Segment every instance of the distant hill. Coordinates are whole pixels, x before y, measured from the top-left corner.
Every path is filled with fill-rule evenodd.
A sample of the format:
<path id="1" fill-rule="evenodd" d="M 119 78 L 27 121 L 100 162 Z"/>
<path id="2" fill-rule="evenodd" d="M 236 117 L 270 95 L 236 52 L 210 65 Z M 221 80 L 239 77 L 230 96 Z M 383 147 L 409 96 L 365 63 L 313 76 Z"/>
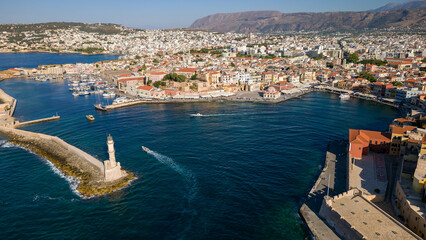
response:
<path id="1" fill-rule="evenodd" d="M 401 9 L 414 8 L 422 8 L 426 7 L 426 0 L 415 0 L 411 1 L 403 3 L 390 3 L 386 5 L 376 9 L 370 11 L 376 12 L 383 11 L 389 11 Z"/>
<path id="2" fill-rule="evenodd" d="M 82 31 L 89 32 L 93 32 L 105 34 L 115 34 L 130 30 L 130 29 L 120 25 L 116 24 L 108 24 L 104 23 L 94 24 L 79 23 L 69 22 L 51 22 L 47 23 L 25 24 L 0 24 L 0 32 L 13 32 L 18 33 L 26 31 L 44 32 L 45 30 L 49 30 L 66 29 L 78 27 Z"/>
<path id="3" fill-rule="evenodd" d="M 221 32 L 237 32 L 241 33 L 258 32 L 269 33 L 273 32 L 294 31 L 298 31 L 302 30 L 313 31 L 361 30 L 361 29 L 384 28 L 394 27 L 399 28 L 414 28 L 426 30 L 426 8 L 412 8 L 408 9 L 402 9 L 390 11 L 374 12 L 334 12 L 312 13 L 283 13 L 276 11 L 258 11 L 231 13 L 222 13 L 211 15 L 197 20 L 189 27 L 192 29 L 198 29 Z"/>

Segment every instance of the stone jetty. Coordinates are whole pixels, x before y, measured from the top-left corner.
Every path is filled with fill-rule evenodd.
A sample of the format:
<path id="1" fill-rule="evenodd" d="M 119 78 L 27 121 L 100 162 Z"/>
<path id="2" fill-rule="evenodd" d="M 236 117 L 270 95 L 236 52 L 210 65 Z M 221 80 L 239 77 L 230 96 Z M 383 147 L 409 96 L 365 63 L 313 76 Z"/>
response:
<path id="1" fill-rule="evenodd" d="M 107 194 L 127 186 L 136 176 L 129 171 L 122 169 L 120 162 L 116 162 L 115 155 L 114 142 L 111 136 L 108 136 L 107 143 L 108 147 L 109 159 L 103 162 L 97 159 L 85 152 L 55 136 L 15 129 L 20 125 L 13 117 L 11 111 L 13 105 L 16 105 L 16 100 L 7 95 L 0 88 L 0 99 L 5 104 L 5 110 L 7 109 L 0 118 L 0 133 L 10 138 L 10 142 L 30 150 L 34 153 L 44 158 L 49 161 L 65 175 L 72 177 L 78 182 L 77 190 L 83 197 L 88 197 Z M 47 120 L 54 120 L 59 117 L 52 117 Z"/>

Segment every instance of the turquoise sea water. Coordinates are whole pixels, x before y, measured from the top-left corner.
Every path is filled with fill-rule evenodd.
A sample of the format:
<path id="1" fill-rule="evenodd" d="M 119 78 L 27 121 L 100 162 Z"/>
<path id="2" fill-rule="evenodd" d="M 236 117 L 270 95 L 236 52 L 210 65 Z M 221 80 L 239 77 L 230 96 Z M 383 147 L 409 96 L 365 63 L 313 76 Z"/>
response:
<path id="1" fill-rule="evenodd" d="M 118 59 L 118 55 L 92 55 L 70 54 L 48 53 L 0 53 L 0 70 L 6 70 L 10 68 L 18 67 L 31 68 L 36 68 L 40 65 L 63 64 L 88 63 L 93 63 L 98 61 L 109 60 L 114 60 Z"/>
<path id="2" fill-rule="evenodd" d="M 25 150 L 6 144 L 0 146 L 0 237 L 12 239 L 263 239 L 306 239 L 308 235 L 298 215 L 298 208 L 301 200 L 312 185 L 323 159 L 328 141 L 348 137 L 348 127 L 383 131 L 399 113 L 393 108 L 357 99 L 342 101 L 337 96 L 324 93 L 312 93 L 278 104 L 244 103 L 199 103 L 142 105 L 105 112 L 96 112 L 93 107 L 97 100 L 97 96 L 73 97 L 68 90 L 66 83 L 35 82 L 27 80 L 9 80 L 0 82 L 0 87 L 18 100 L 15 116 L 20 120 L 28 120 L 51 116 L 57 112 L 62 120 L 29 126 L 23 129 L 57 136 L 102 160 L 107 159 L 106 136 L 111 133 L 115 142 L 117 160 L 127 169 L 136 173 L 139 178 L 130 187 L 107 196 L 85 200 L 80 198 L 71 190 L 70 183 L 56 172 L 42 159 Z M 199 112 L 208 116 L 194 119 L 188 115 Z M 92 122 L 86 121 L 85 114 L 93 114 L 96 120 Z M 142 144 L 154 151 L 149 154 L 141 150 Z"/>

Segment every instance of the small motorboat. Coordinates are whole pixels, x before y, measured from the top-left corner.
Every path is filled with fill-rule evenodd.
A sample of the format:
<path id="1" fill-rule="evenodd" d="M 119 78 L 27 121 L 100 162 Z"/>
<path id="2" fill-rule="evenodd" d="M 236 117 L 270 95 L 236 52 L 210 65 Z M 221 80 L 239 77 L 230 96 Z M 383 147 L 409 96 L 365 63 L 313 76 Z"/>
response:
<path id="1" fill-rule="evenodd" d="M 86 115 L 86 117 L 89 121 L 93 121 L 96 119 L 92 116 L 94 115 Z"/>
<path id="2" fill-rule="evenodd" d="M 144 146 L 142 146 L 142 149 L 147 152 L 151 151 L 151 150 Z"/>
<path id="3" fill-rule="evenodd" d="M 195 113 L 197 114 L 190 114 L 191 117 L 201 117 L 204 115 L 200 113 Z"/>

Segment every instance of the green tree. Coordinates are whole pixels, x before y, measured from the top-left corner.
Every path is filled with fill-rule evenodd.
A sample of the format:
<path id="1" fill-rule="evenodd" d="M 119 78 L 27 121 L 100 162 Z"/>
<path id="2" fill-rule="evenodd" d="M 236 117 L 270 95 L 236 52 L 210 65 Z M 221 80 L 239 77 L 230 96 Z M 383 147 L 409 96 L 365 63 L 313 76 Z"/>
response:
<path id="1" fill-rule="evenodd" d="M 148 68 L 146 66 L 144 63 L 143 66 L 138 70 L 139 72 L 144 71 Z"/>
<path id="2" fill-rule="evenodd" d="M 160 81 L 156 81 L 153 85 L 154 87 L 159 88 L 161 86 L 166 86 L 166 82 Z"/>
<path id="3" fill-rule="evenodd" d="M 233 63 L 231 63 L 231 67 L 235 68 L 235 64 Z"/>
<path id="4" fill-rule="evenodd" d="M 195 74 L 191 76 L 191 80 L 197 80 L 198 77 L 196 73 Z"/>
<path id="5" fill-rule="evenodd" d="M 147 85 L 151 85 L 152 84 L 152 80 L 148 80 Z"/>
<path id="6" fill-rule="evenodd" d="M 134 58 L 137 60 L 141 59 L 141 56 L 138 55 Z"/>
<path id="7" fill-rule="evenodd" d="M 377 81 L 373 75 L 371 73 L 363 71 L 363 72 L 360 73 L 358 77 L 359 78 L 361 78 L 369 80 L 371 82 L 375 82 Z"/>
<path id="8" fill-rule="evenodd" d="M 392 82 L 393 86 L 398 86 L 402 85 L 402 83 L 397 81 L 393 81 L 395 82 Z"/>
<path id="9" fill-rule="evenodd" d="M 328 68 L 333 68 L 334 67 L 334 63 L 330 62 L 327 62 L 326 65 Z"/>
<path id="10" fill-rule="evenodd" d="M 385 59 L 384 61 L 375 59 L 371 59 L 367 60 L 363 60 L 358 63 L 365 64 L 371 64 L 379 66 L 386 65 L 388 63 Z"/>
<path id="11" fill-rule="evenodd" d="M 163 79 L 166 80 L 168 80 L 178 82 L 184 82 L 186 81 L 186 77 L 184 75 L 180 75 L 176 73 L 172 73 L 165 75 Z"/>
<path id="12" fill-rule="evenodd" d="M 426 63 L 426 57 L 422 59 L 422 63 Z"/>
<path id="13" fill-rule="evenodd" d="M 153 62 L 154 63 L 159 63 L 159 60 L 158 59 L 154 59 Z"/>
<path id="14" fill-rule="evenodd" d="M 358 54 L 354 53 L 352 54 L 348 54 L 346 57 L 347 62 L 350 63 L 358 63 L 359 59 L 359 58 Z"/>

